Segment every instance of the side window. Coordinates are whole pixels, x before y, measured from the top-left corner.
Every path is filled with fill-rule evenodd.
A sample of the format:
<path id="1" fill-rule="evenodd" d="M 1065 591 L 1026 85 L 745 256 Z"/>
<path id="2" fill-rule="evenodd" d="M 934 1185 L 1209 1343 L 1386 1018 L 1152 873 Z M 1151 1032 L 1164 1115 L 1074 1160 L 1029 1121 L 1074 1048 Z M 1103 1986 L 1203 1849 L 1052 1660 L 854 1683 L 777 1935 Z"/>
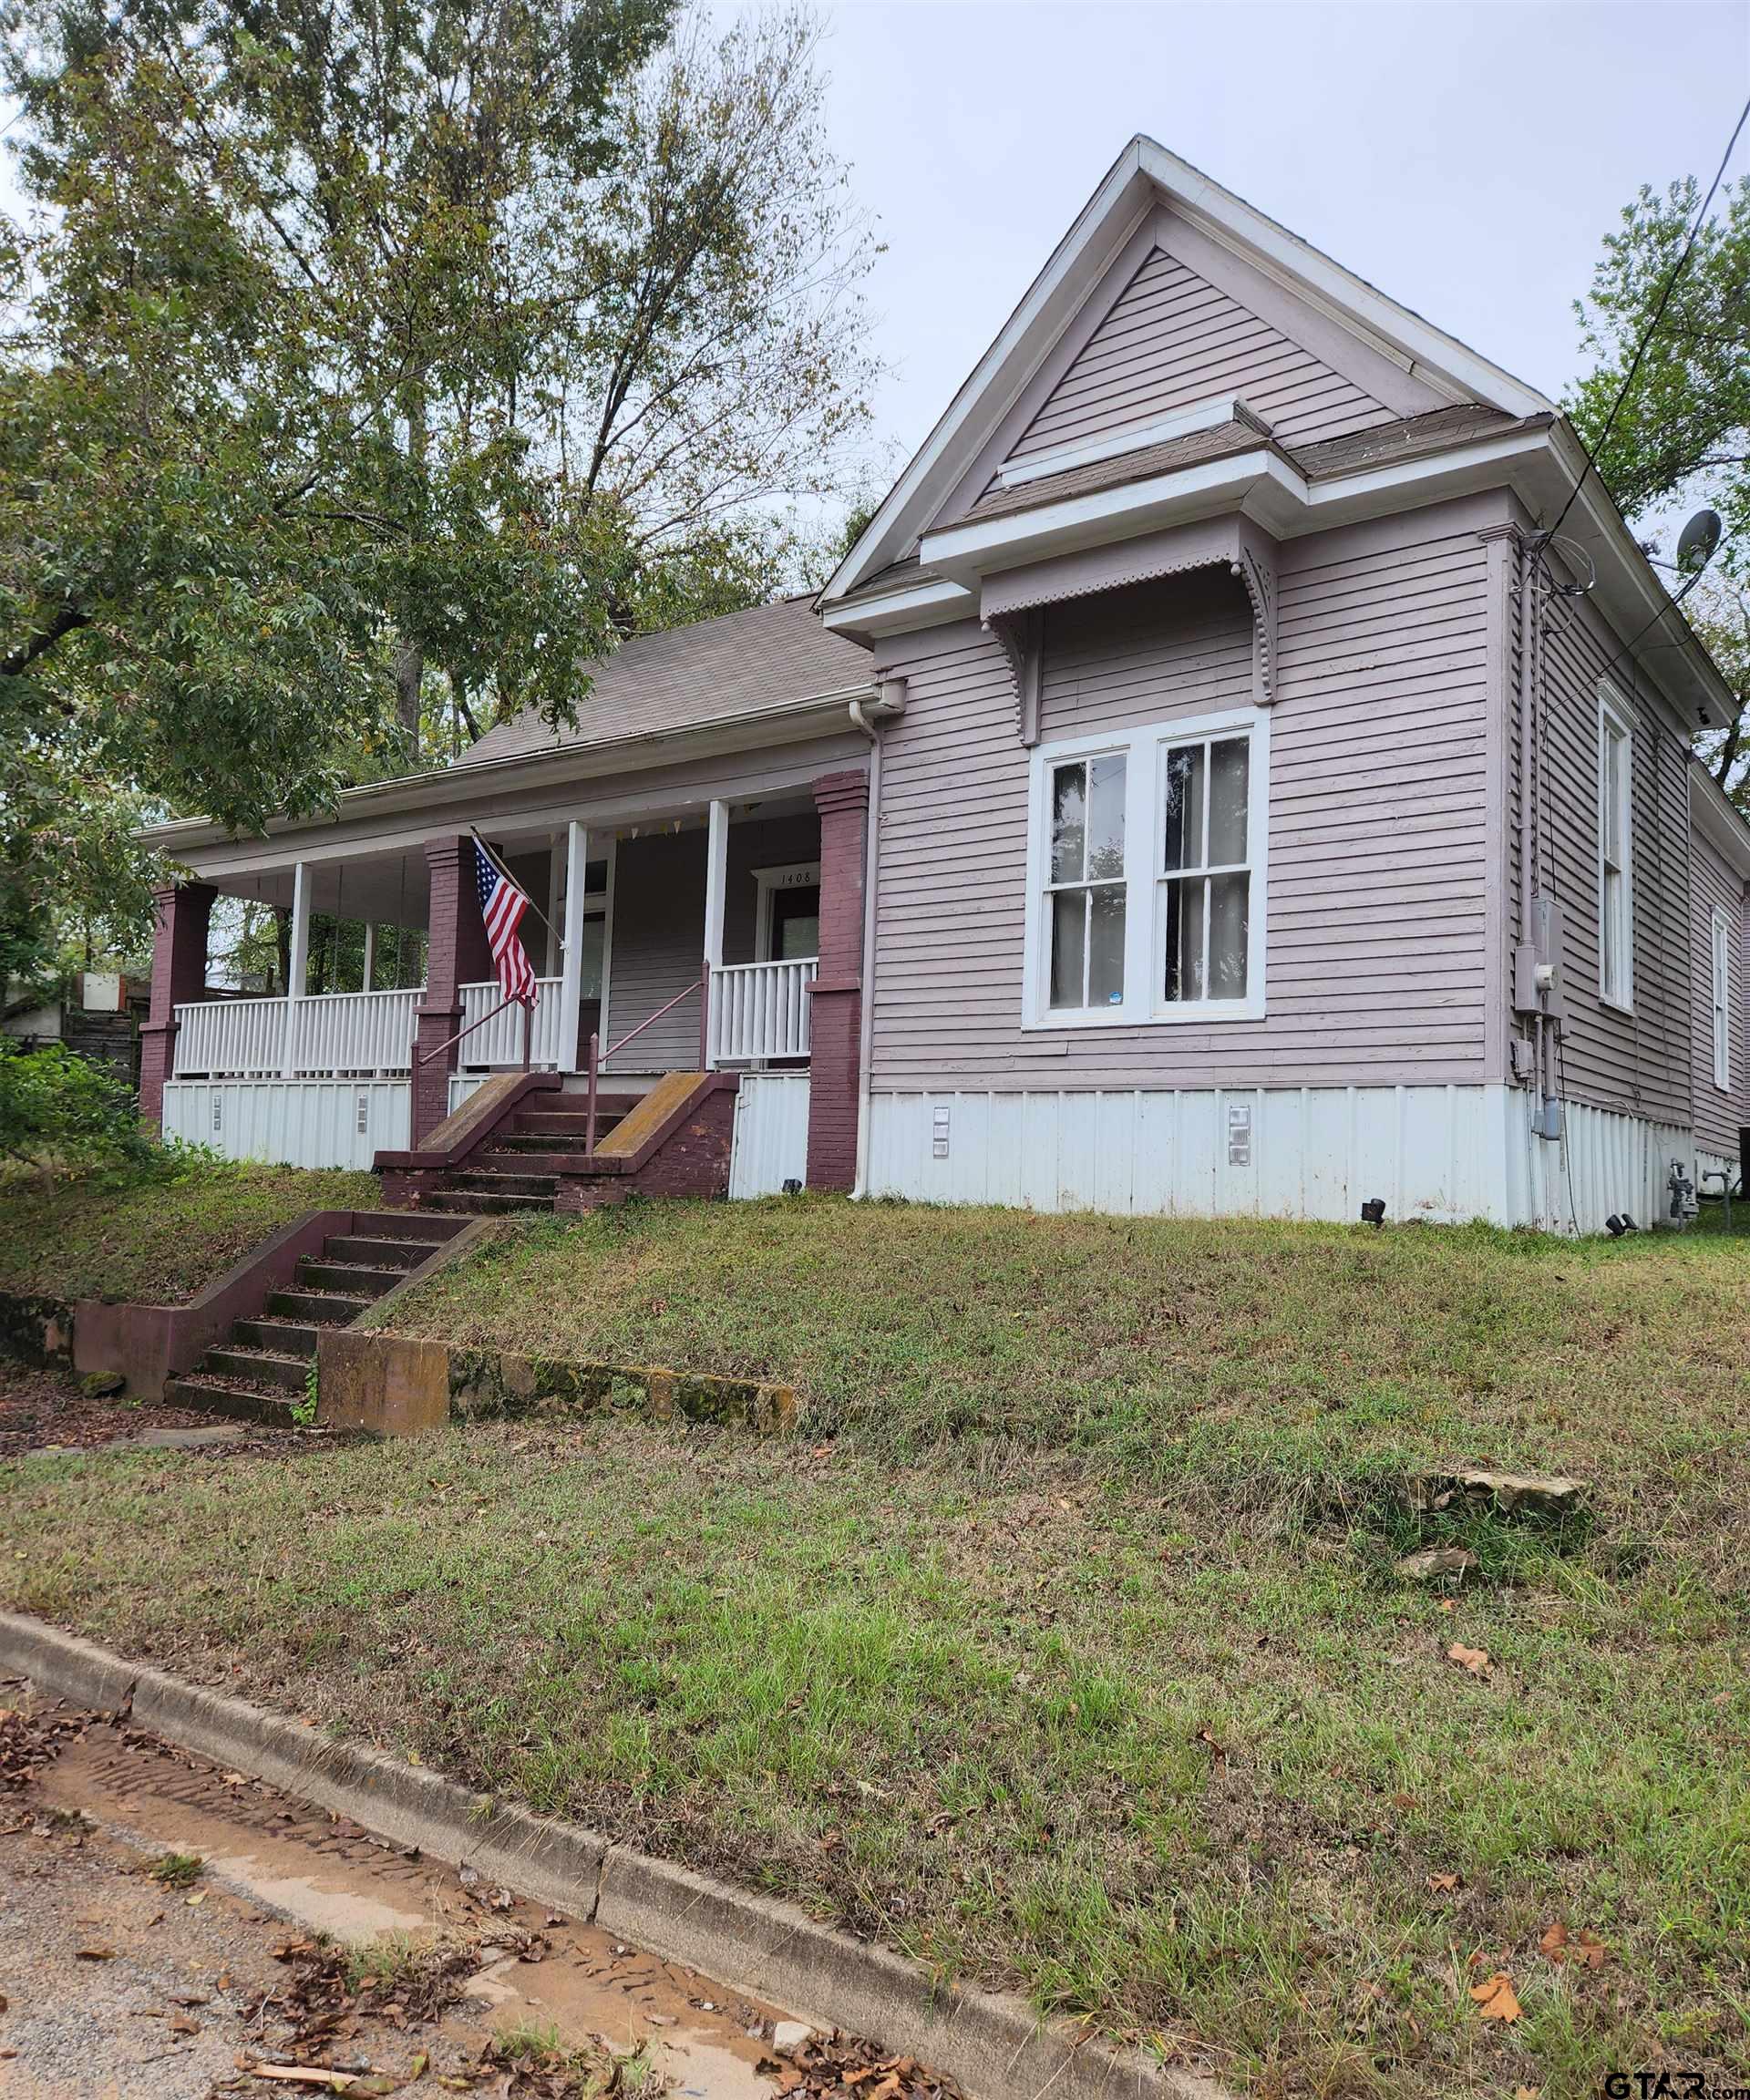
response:
<path id="1" fill-rule="evenodd" d="M 1604 683 L 1600 689 L 1598 743 L 1599 965 L 1601 999 L 1627 1011 L 1633 1008 L 1632 808 L 1633 731 L 1627 707 L 1614 688 Z"/>
<path id="2" fill-rule="evenodd" d="M 1107 739 L 1086 738 L 1040 747 L 1034 753 L 1026 914 L 1025 1025 L 1035 1027 L 1260 1018 L 1263 1011 L 1263 893 L 1267 822 L 1267 715 L 1252 708 L 1203 719 L 1153 725 Z"/>
<path id="3" fill-rule="evenodd" d="M 1716 909 L 1712 915 L 1711 933 L 1712 1018 L 1714 1086 L 1723 1092 L 1731 1091 L 1730 1045 L 1730 921 L 1725 911 Z"/>

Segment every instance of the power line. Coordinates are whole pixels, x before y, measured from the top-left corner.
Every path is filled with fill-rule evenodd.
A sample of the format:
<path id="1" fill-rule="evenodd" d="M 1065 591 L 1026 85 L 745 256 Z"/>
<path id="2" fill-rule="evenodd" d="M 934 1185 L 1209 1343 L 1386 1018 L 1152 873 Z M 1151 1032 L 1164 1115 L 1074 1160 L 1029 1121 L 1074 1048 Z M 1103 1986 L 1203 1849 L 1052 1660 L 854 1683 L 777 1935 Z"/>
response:
<path id="1" fill-rule="evenodd" d="M 1732 132 L 1714 178 L 1680 255 L 1668 276 L 1654 310 L 1643 330 L 1597 443 L 1587 449 L 1586 462 L 1550 532 L 1550 539 L 1559 530 L 1578 498 L 1589 472 L 1595 472 L 1597 456 L 1606 444 L 1674 289 L 1687 265 L 1739 137 L 1750 117 L 1750 100 L 1746 100 Z"/>

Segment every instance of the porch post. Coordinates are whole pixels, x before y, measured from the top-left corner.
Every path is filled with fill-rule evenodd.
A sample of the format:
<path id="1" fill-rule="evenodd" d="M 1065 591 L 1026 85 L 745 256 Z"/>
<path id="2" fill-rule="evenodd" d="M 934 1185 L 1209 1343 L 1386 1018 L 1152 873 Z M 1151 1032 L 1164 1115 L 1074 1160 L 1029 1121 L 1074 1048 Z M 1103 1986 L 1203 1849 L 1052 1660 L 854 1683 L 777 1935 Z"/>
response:
<path id="1" fill-rule="evenodd" d="M 700 1068 L 708 1071 L 712 1064 L 710 1054 L 711 1007 L 715 990 L 715 975 L 722 968 L 727 844 L 728 803 L 715 798 L 709 805 L 701 1012 Z"/>
<path id="2" fill-rule="evenodd" d="M 208 930 L 215 891 L 210 885 L 192 883 L 154 890 L 155 932 L 148 1020 L 142 1024 L 139 1104 L 140 1121 L 151 1128 L 161 1128 L 164 1086 L 173 1072 L 177 1004 L 200 1002 L 205 988 Z"/>
<path id="3" fill-rule="evenodd" d="M 465 835 L 427 840 L 429 894 L 427 977 L 422 999 L 416 1012 L 410 1141 L 416 1150 L 448 1115 L 448 1077 L 458 1061 L 456 1046 L 422 1065 L 421 1055 L 435 1051 L 461 1027 L 461 985 L 490 976 L 490 957 L 479 909 L 472 839 Z"/>
<path id="4" fill-rule="evenodd" d="M 366 921 L 364 929 L 364 956 L 361 990 L 367 993 L 373 989 L 377 930 L 375 921 Z"/>
<path id="5" fill-rule="evenodd" d="M 849 1190 L 854 1186 L 857 1158 L 865 864 L 869 787 L 867 773 L 860 770 L 835 773 L 816 779 L 812 787 L 820 821 L 820 927 L 818 973 L 811 989 L 810 1068 L 807 1182 L 810 1189 Z"/>
<path id="6" fill-rule="evenodd" d="M 283 1076 L 289 1080 L 296 1076 L 295 1037 L 299 1004 L 306 994 L 310 907 L 310 874 L 308 863 L 299 861 L 294 865 L 283 1059 Z"/>
<path id="7" fill-rule="evenodd" d="M 587 827 L 573 820 L 568 824 L 566 839 L 566 884 L 564 901 L 563 952 L 561 960 L 561 999 L 559 1064 L 561 1073 L 579 1070 L 580 1024 L 585 897 L 589 846 Z"/>

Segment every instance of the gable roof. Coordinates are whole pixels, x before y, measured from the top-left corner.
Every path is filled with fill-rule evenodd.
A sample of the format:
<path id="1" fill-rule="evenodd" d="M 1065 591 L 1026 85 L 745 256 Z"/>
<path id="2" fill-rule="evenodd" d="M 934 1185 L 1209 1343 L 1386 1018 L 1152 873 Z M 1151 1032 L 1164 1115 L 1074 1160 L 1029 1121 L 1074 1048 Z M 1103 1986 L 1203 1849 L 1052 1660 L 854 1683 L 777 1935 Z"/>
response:
<path id="1" fill-rule="evenodd" d="M 1164 201 L 1192 227 L 1311 305 L 1354 338 L 1456 405 L 1479 404 L 1517 418 L 1556 412 L 1546 397 L 1382 293 L 1145 135 L 1130 140 L 820 595 L 829 604 L 911 551 L 919 534 L 995 431 L 1143 219 Z"/>
<path id="2" fill-rule="evenodd" d="M 628 639 L 611 655 L 589 665 L 592 688 L 578 705 L 576 725 L 555 731 L 527 710 L 493 727 L 461 757 L 451 770 L 515 757 L 577 749 L 632 736 L 674 733 L 797 706 L 833 695 L 867 692 L 870 685 L 870 660 L 864 649 L 820 626 L 807 597 L 796 597 Z"/>

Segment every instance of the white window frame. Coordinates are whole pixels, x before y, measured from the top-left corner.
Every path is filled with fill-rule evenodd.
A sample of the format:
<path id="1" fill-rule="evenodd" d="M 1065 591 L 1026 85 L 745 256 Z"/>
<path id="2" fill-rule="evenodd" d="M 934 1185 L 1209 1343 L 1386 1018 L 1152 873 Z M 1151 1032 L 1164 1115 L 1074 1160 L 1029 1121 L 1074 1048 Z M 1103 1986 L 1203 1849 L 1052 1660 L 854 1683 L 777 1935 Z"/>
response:
<path id="1" fill-rule="evenodd" d="M 1731 1093 L 1730 1002 L 1731 921 L 1727 911 L 1716 906 L 1712 913 L 1710 933 L 1714 1084 L 1720 1092 Z"/>
<path id="2" fill-rule="evenodd" d="M 1031 752 L 1022 1026 L 1024 1031 L 1059 1033 L 1090 1028 L 1211 1024 L 1228 1021 L 1257 1021 L 1266 1017 L 1266 929 L 1268 885 L 1270 715 L 1266 709 L 1247 707 L 1041 744 Z M 1165 839 L 1164 782 L 1165 751 L 1169 746 L 1239 735 L 1249 736 L 1248 825 L 1249 867 L 1247 993 L 1243 998 L 1166 1002 L 1161 997 L 1164 971 L 1158 910 Z M 1049 999 L 1051 777 L 1058 765 L 1103 756 L 1122 756 L 1126 758 L 1125 865 L 1126 910 L 1124 995 L 1120 1004 L 1092 1008 L 1053 1009 Z"/>
<path id="3" fill-rule="evenodd" d="M 1633 1013 L 1634 971 L 1633 812 L 1634 718 L 1627 701 L 1609 681 L 1601 681 L 1598 700 L 1596 814 L 1599 996 L 1601 1003 L 1625 1014 Z M 1618 821 L 1621 907 L 1620 980 L 1613 980 L 1610 969 L 1608 886 L 1611 871 L 1606 858 L 1610 745 L 1613 739 L 1621 742 L 1624 761 L 1621 769 Z"/>

